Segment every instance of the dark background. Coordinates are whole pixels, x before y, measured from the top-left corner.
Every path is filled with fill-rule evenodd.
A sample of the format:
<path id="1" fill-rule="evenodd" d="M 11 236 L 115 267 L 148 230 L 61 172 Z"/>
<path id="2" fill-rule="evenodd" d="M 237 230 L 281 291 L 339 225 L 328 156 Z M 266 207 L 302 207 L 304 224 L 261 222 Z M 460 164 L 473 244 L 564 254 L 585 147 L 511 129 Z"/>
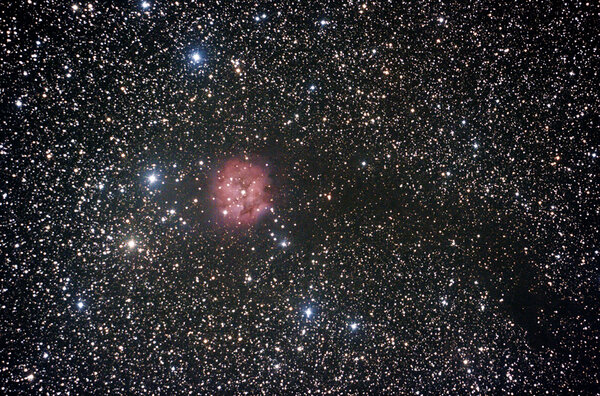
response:
<path id="1" fill-rule="evenodd" d="M 242 394 L 406 394 L 489 394 L 592 393 L 599 387 L 599 207 L 598 124 L 599 10 L 595 3 L 571 2 L 559 8 L 547 2 L 269 2 L 223 1 L 219 3 L 158 2 L 92 2 L 35 1 L 10 4 L 1 11 L 0 141 L 0 392 L 7 394 Z M 209 178 L 228 158 L 247 155 L 270 162 L 275 212 L 253 227 L 232 229 L 218 224 L 208 190 Z"/>

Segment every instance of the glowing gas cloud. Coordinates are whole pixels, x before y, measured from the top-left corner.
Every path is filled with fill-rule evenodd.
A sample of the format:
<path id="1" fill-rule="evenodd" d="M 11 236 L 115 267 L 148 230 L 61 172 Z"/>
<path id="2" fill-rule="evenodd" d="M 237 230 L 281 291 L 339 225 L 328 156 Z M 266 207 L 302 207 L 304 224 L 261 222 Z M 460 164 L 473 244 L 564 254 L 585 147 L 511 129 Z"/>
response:
<path id="1" fill-rule="evenodd" d="M 267 167 L 248 160 L 232 159 L 226 162 L 221 169 L 216 172 L 211 185 L 211 193 L 217 209 L 219 220 L 225 224 L 232 225 L 254 225 L 265 212 L 271 207 L 272 199 L 269 191 L 271 181 L 268 175 Z"/>

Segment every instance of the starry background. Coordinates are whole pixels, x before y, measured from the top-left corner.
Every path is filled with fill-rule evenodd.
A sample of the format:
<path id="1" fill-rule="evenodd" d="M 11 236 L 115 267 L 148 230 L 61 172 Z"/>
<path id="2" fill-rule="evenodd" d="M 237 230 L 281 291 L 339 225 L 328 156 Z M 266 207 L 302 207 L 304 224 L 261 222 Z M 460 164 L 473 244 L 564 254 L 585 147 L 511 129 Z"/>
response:
<path id="1" fill-rule="evenodd" d="M 599 181 L 598 85 L 600 12 L 596 3 L 574 1 L 557 8 L 549 2 L 370 2 L 267 2 L 225 1 L 212 3 L 159 1 L 70 2 L 16 1 L 1 10 L 0 142 L 0 389 L 3 394 L 339 394 L 594 393 L 599 385 Z M 215 216 L 209 191 L 210 177 L 229 159 L 248 156 L 269 165 L 274 210 L 251 227 L 223 227 Z"/>

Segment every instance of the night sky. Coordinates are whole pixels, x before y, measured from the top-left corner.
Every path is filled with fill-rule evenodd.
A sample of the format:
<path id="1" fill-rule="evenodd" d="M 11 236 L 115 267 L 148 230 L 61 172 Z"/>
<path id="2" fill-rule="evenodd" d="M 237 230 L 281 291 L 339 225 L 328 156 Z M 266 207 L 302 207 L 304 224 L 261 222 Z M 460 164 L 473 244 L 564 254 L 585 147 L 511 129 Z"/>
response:
<path id="1" fill-rule="evenodd" d="M 597 2 L 488 1 L 484 2 L 313 1 L 88 1 L 6 1 L 0 14 L 0 388 L 2 394 L 268 395 L 533 394 L 594 394 L 600 386 L 600 77 L 600 7 Z"/>

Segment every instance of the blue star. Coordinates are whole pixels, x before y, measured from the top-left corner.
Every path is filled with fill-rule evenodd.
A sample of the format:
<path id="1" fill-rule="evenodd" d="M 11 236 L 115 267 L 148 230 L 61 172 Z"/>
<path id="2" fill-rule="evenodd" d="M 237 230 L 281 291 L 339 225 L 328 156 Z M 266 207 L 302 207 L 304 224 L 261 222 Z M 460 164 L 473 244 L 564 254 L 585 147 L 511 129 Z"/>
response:
<path id="1" fill-rule="evenodd" d="M 197 64 L 203 61 L 203 57 L 201 53 L 197 51 L 191 54 L 191 58 L 192 62 Z"/>

